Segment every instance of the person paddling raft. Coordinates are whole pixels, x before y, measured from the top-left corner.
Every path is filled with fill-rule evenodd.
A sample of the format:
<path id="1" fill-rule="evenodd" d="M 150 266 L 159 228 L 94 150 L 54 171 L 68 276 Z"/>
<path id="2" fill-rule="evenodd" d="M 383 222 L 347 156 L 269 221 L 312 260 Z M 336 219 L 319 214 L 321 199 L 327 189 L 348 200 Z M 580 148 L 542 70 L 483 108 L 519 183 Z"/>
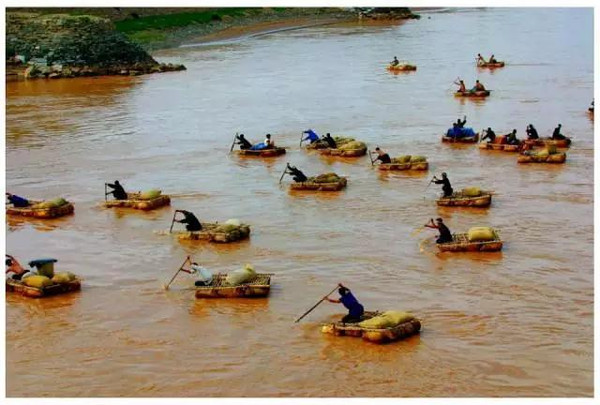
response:
<path id="1" fill-rule="evenodd" d="M 30 272 L 30 271 L 22 267 L 18 261 L 11 255 L 5 254 L 5 260 L 6 270 L 5 274 L 14 273 L 9 277 L 15 280 L 21 280 L 23 276 Z"/>
<path id="2" fill-rule="evenodd" d="M 237 140 L 236 144 L 239 145 L 241 150 L 247 150 L 252 148 L 252 144 L 245 138 L 244 134 L 239 134 L 241 135 L 236 135 L 236 140 Z"/>
<path id="3" fill-rule="evenodd" d="M 526 129 L 527 137 L 528 139 L 532 140 L 539 139 L 539 136 L 537 131 L 532 124 L 529 124 Z"/>
<path id="4" fill-rule="evenodd" d="M 477 62 L 479 65 L 483 65 L 487 63 L 480 53 L 478 53 L 477 56 Z"/>
<path id="5" fill-rule="evenodd" d="M 112 194 L 115 199 L 118 200 L 126 200 L 128 197 L 126 192 L 118 180 L 115 180 L 114 184 L 106 183 L 108 184 L 106 185 L 114 190 L 108 193 L 108 194 Z"/>
<path id="6" fill-rule="evenodd" d="M 453 189 L 448 178 L 446 173 L 445 172 L 441 174 L 442 178 L 443 179 L 439 179 L 438 180 L 436 176 L 434 176 L 432 181 L 436 184 L 443 184 L 443 185 L 442 189 L 444 194 L 442 195 L 445 197 L 451 197 L 453 194 Z"/>
<path id="7" fill-rule="evenodd" d="M 493 53 L 490 57 L 489 62 L 490 64 L 494 64 L 498 62 L 497 61 L 494 56 Z"/>
<path id="8" fill-rule="evenodd" d="M 390 156 L 378 147 L 376 147 L 375 151 L 371 153 L 379 155 L 373 160 L 375 161 L 379 160 L 382 164 L 390 164 L 391 160 Z"/>
<path id="9" fill-rule="evenodd" d="M 22 197 L 6 192 L 7 204 L 11 204 L 15 207 L 17 208 L 21 208 L 28 207 L 30 204 L 28 200 Z"/>
<path id="10" fill-rule="evenodd" d="M 323 138 L 327 143 L 330 149 L 337 149 L 337 145 L 335 140 L 331 137 L 330 133 L 327 133 L 325 137 Z"/>
<path id="11" fill-rule="evenodd" d="M 458 118 L 456 123 L 457 127 L 462 129 L 466 123 L 467 122 L 466 118 L 466 114 L 465 116 L 464 114 L 462 122 L 460 118 Z"/>
<path id="12" fill-rule="evenodd" d="M 456 92 L 463 93 L 467 92 L 466 87 L 463 80 L 459 79 L 458 78 L 458 82 L 454 81 L 454 85 L 455 84 L 459 86 L 459 88 Z"/>
<path id="13" fill-rule="evenodd" d="M 489 139 L 488 142 L 489 143 L 493 143 L 495 140 L 496 136 L 495 132 L 490 127 L 487 128 L 485 136 L 481 139 L 482 142 L 487 139 Z"/>
<path id="14" fill-rule="evenodd" d="M 562 124 L 559 123 L 557 127 L 554 130 L 552 135 L 552 139 L 557 140 L 562 140 L 566 139 L 566 137 L 560 133 L 562 125 Z"/>
<path id="15" fill-rule="evenodd" d="M 320 139 L 319 135 L 314 131 L 311 129 L 307 129 L 309 130 L 303 131 L 303 134 L 307 134 L 305 138 L 303 138 L 301 142 L 309 141 L 311 145 L 312 144 L 316 142 Z"/>
<path id="16" fill-rule="evenodd" d="M 300 183 L 307 181 L 307 177 L 303 174 L 303 172 L 298 169 L 294 166 L 290 166 L 288 162 L 287 164 L 286 171 L 287 174 L 290 174 L 295 182 Z"/>
<path id="17" fill-rule="evenodd" d="M 393 66 L 398 66 L 400 62 L 399 61 L 395 55 L 394 58 L 392 62 L 390 62 L 390 65 Z"/>
<path id="18" fill-rule="evenodd" d="M 443 222 L 443 218 L 436 218 L 437 226 L 434 222 L 432 217 L 429 222 L 423 226 L 425 227 L 439 230 L 439 236 L 435 243 L 447 243 L 453 241 L 453 237 L 451 232 L 447 226 Z"/>
<path id="19" fill-rule="evenodd" d="M 199 231 L 203 229 L 201 224 L 195 215 L 191 212 L 184 210 L 180 210 L 177 212 L 181 212 L 184 216 L 185 217 L 183 219 L 179 220 L 174 219 L 174 221 L 179 223 L 186 224 L 186 230 L 191 232 L 195 231 Z"/>
<path id="20" fill-rule="evenodd" d="M 363 305 L 359 303 L 350 290 L 339 282 L 338 286 L 339 286 L 338 292 L 341 298 L 337 299 L 330 299 L 327 295 L 324 299 L 332 303 L 339 303 L 343 304 L 346 309 L 350 312 L 342 318 L 341 321 L 343 323 L 357 323 L 361 321 L 361 318 L 364 313 L 364 309 Z"/>

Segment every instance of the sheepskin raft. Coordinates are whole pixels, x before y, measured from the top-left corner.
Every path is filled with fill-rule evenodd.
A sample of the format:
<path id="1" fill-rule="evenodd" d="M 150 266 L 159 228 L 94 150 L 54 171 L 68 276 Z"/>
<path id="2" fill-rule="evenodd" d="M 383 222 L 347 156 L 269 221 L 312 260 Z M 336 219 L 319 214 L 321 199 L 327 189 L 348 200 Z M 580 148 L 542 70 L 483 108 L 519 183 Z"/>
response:
<path id="1" fill-rule="evenodd" d="M 480 143 L 479 148 L 483 150 L 493 150 L 509 152 L 518 152 L 520 148 L 520 145 L 508 144 L 506 142 L 506 135 L 500 135 L 502 136 L 497 136 L 493 142 Z"/>
<path id="2" fill-rule="evenodd" d="M 501 61 L 497 62 L 491 63 L 490 62 L 480 63 L 477 64 L 477 67 L 482 68 L 489 68 L 491 69 L 496 68 L 500 68 L 505 66 L 505 62 Z"/>
<path id="3" fill-rule="evenodd" d="M 74 208 L 73 204 L 65 200 L 63 204 L 58 206 L 52 206 L 48 207 L 44 206 L 45 202 L 43 201 L 34 201 L 30 200 L 30 205 L 27 207 L 20 207 L 6 206 L 6 215 L 32 217 L 46 219 L 59 217 L 71 214 L 74 212 Z"/>
<path id="4" fill-rule="evenodd" d="M 314 177 L 310 177 L 304 182 L 295 182 L 290 184 L 290 190 L 326 191 L 338 191 L 346 187 L 347 183 L 347 178 L 341 177 L 334 173 L 327 173 Z"/>
<path id="5" fill-rule="evenodd" d="M 191 232 L 186 230 L 174 231 L 172 233 L 177 235 L 180 240 L 198 240 L 219 243 L 230 243 L 249 238 L 250 232 L 250 226 L 245 224 L 237 225 L 222 224 L 216 223 L 201 223 L 202 227 L 202 231 L 195 231 Z"/>
<path id="6" fill-rule="evenodd" d="M 479 138 L 480 136 L 478 132 L 473 138 L 473 136 L 469 137 L 451 137 L 443 135 L 442 138 L 442 142 L 453 143 L 475 143 L 479 142 Z"/>
<path id="7" fill-rule="evenodd" d="M 214 276 L 211 284 L 204 286 L 196 286 L 195 298 L 237 298 L 266 297 L 270 291 L 272 273 L 257 273 L 253 279 L 235 286 L 228 285 L 225 280 L 228 274 L 218 274 Z"/>
<path id="8" fill-rule="evenodd" d="M 417 70 L 417 66 L 416 65 L 406 64 L 393 65 L 389 64 L 386 69 L 392 72 L 400 72 L 411 71 L 415 71 Z"/>
<path id="9" fill-rule="evenodd" d="M 240 156 L 261 157 L 272 157 L 281 155 L 286 154 L 286 149 L 282 147 L 275 147 L 273 148 L 268 148 L 260 150 L 252 150 L 248 149 L 242 150 L 236 150 L 235 153 Z"/>
<path id="10" fill-rule="evenodd" d="M 490 96 L 490 91 L 488 90 L 484 90 L 482 91 L 478 91 L 470 92 L 472 91 L 460 92 L 458 91 L 454 93 L 454 96 L 457 97 L 479 98 L 484 98 Z"/>
<path id="11" fill-rule="evenodd" d="M 104 206 L 110 208 L 114 207 L 118 207 L 131 208 L 141 210 L 150 210 L 158 208 L 164 206 L 170 205 L 170 196 L 166 195 L 160 195 L 154 198 L 146 199 L 141 199 L 141 192 L 134 192 L 132 193 L 127 193 L 129 199 L 123 200 L 109 200 L 104 202 Z"/>
<path id="12" fill-rule="evenodd" d="M 550 154 L 523 154 L 518 157 L 518 163 L 541 163 L 560 164 L 565 163 L 566 159 L 566 153 L 560 152 Z"/>
<path id="13" fill-rule="evenodd" d="M 362 339 L 367 341 L 380 344 L 403 339 L 416 334 L 421 330 L 421 321 L 413 317 L 413 319 L 398 324 L 392 327 L 378 329 L 362 327 L 357 323 L 349 323 L 335 322 L 322 325 L 321 329 L 322 333 L 332 334 L 336 336 L 341 336 L 362 337 Z M 365 312 L 361 320 L 367 320 L 382 314 L 379 312 Z"/>
<path id="14" fill-rule="evenodd" d="M 451 197 L 442 197 L 437 200 L 437 206 L 463 206 L 482 207 L 486 207 L 490 205 L 492 198 L 492 194 L 489 192 L 481 190 L 480 195 L 467 195 L 464 191 L 454 192 Z"/>
<path id="15" fill-rule="evenodd" d="M 32 298 L 38 298 L 55 295 L 58 295 L 80 290 L 81 288 L 81 280 L 77 278 L 66 283 L 57 283 L 42 288 L 38 288 L 25 285 L 22 281 L 6 278 L 6 292 L 11 292 Z"/>
<path id="16" fill-rule="evenodd" d="M 494 237 L 492 240 L 484 241 L 470 241 L 468 237 L 468 233 L 453 234 L 453 242 L 441 243 L 437 244 L 438 249 L 443 252 L 478 252 L 476 251 L 487 252 L 500 251 L 503 246 L 503 242 L 500 238 L 497 231 L 493 229 Z"/>

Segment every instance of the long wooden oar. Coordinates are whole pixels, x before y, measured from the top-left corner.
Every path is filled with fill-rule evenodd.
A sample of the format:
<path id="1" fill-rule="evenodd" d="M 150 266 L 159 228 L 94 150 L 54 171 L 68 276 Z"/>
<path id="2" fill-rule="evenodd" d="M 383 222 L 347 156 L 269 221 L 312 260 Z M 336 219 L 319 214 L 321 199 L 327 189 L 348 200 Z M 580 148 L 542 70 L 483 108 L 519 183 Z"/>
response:
<path id="1" fill-rule="evenodd" d="M 108 196 L 107 189 L 107 183 L 103 184 L 105 185 L 105 201 L 107 201 L 107 194 Z"/>
<path id="2" fill-rule="evenodd" d="M 287 163 L 285 168 L 279 180 L 279 183 L 280 185 L 283 178 L 287 171 Z"/>
<path id="3" fill-rule="evenodd" d="M 303 136 L 303 132 L 301 132 L 300 141 L 299 145 L 301 148 Z"/>
<path id="4" fill-rule="evenodd" d="M 169 283 L 164 286 L 164 289 L 167 290 L 176 277 L 183 268 L 188 261 L 190 261 L 190 256 L 187 256 L 185 260 L 182 264 L 178 269 L 169 282 Z"/>
<path id="5" fill-rule="evenodd" d="M 374 162 L 372 158 L 370 150 L 367 150 L 367 152 L 369 155 L 369 156 L 371 163 L 372 167 L 374 164 Z"/>
<path id="6" fill-rule="evenodd" d="M 307 315 L 311 312 L 319 305 L 324 301 L 326 297 L 327 297 L 337 290 L 339 287 L 340 286 L 336 286 L 333 290 L 320 300 L 312 307 L 307 311 L 300 317 L 294 322 L 297 323 Z"/>
<path id="7" fill-rule="evenodd" d="M 230 153 L 232 152 L 235 145 L 235 142 L 238 136 L 238 135 L 237 131 L 236 133 L 233 140 L 230 150 L 229 154 Z"/>
<path id="8" fill-rule="evenodd" d="M 172 233 L 172 229 L 174 225 L 175 219 L 177 212 L 181 212 L 179 210 L 175 210 L 172 220 L 170 228 L 169 233 Z"/>
<path id="9" fill-rule="evenodd" d="M 411 237 L 414 237 L 418 235 L 424 228 L 425 227 L 418 227 L 420 228 L 416 228 L 411 234 Z"/>
<path id="10" fill-rule="evenodd" d="M 426 192 L 429 187 L 432 183 L 434 181 L 433 178 L 432 178 L 425 189 L 424 192 Z"/>

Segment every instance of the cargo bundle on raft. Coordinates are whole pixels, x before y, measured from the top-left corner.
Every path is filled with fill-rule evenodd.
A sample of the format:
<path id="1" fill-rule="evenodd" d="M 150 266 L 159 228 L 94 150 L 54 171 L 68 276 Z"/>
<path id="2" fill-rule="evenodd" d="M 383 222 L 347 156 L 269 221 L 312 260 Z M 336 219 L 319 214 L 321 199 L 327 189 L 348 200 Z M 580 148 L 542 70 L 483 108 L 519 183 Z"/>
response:
<path id="1" fill-rule="evenodd" d="M 453 234 L 453 242 L 437 243 L 438 249 L 442 252 L 489 252 L 500 251 L 503 246 L 503 242 L 500 238 L 498 230 L 488 227 L 473 227 L 466 233 Z"/>
<path id="2" fill-rule="evenodd" d="M 565 163 L 566 159 L 566 153 L 562 152 L 558 152 L 556 146 L 547 146 L 546 148 L 541 150 L 535 151 L 526 151 L 518 157 L 518 163 L 539 163 L 560 164 Z"/>
<path id="3" fill-rule="evenodd" d="M 245 281 L 235 285 L 232 285 L 227 282 L 228 274 L 218 274 L 214 276 L 209 285 L 196 285 L 195 298 L 242 298 L 265 297 L 269 294 L 271 285 L 271 278 L 272 274 L 268 273 L 256 273 L 254 276 Z"/>
<path id="4" fill-rule="evenodd" d="M 29 205 L 25 207 L 17 207 L 6 205 L 6 215 L 30 217 L 45 219 L 55 218 L 71 214 L 74 212 L 74 205 L 63 198 L 56 198 L 56 199 L 45 201 L 39 201 L 29 200 Z"/>
<path id="5" fill-rule="evenodd" d="M 176 235 L 181 240 L 206 241 L 216 243 L 231 243 L 249 238 L 250 232 L 250 226 L 246 224 L 241 224 L 237 225 L 224 223 L 223 225 L 217 222 L 213 223 L 201 223 L 203 229 L 199 231 L 193 231 L 181 230 L 171 231 L 171 233 Z"/>
<path id="6" fill-rule="evenodd" d="M 39 298 L 67 293 L 77 291 L 81 289 L 81 281 L 77 276 L 70 272 L 54 273 L 54 263 L 58 261 L 55 259 L 37 259 L 29 262 L 29 267 L 37 267 L 37 274 L 32 273 L 24 275 L 22 279 L 7 278 L 5 283 L 6 285 L 6 292 L 16 293 L 31 298 Z"/>
<path id="7" fill-rule="evenodd" d="M 339 176 L 335 173 L 327 173 L 312 177 L 309 177 L 305 182 L 294 182 L 289 185 L 290 190 L 320 191 L 339 191 L 347 186 L 347 178 Z"/>
<path id="8" fill-rule="evenodd" d="M 487 207 L 491 204 L 492 198 L 492 192 L 480 190 L 478 187 L 469 187 L 457 192 L 455 192 L 449 197 L 442 196 L 437 201 L 437 206 L 459 206 L 482 207 Z"/>
<path id="9" fill-rule="evenodd" d="M 312 149 L 316 150 L 322 155 L 346 157 L 359 157 L 365 155 L 367 151 L 367 147 L 364 142 L 355 140 L 356 138 L 335 136 L 333 138 L 336 144 L 337 148 L 330 148 L 328 143 L 323 138 L 306 146 L 306 149 Z"/>
<path id="10" fill-rule="evenodd" d="M 391 159 L 391 163 L 382 163 L 377 166 L 378 170 L 385 171 L 404 171 L 411 170 L 424 171 L 428 170 L 429 166 L 426 157 L 422 156 L 408 155 L 397 157 Z"/>
<path id="11" fill-rule="evenodd" d="M 170 196 L 162 194 L 161 190 L 151 190 L 143 192 L 135 192 L 127 193 L 127 199 L 121 200 L 106 200 L 103 205 L 108 208 L 116 207 L 131 208 L 141 210 L 152 210 L 161 207 L 170 205 Z"/>
<path id="12" fill-rule="evenodd" d="M 381 344 L 403 339 L 421 332 L 421 322 L 409 313 L 396 311 L 392 311 L 380 312 L 376 311 L 374 312 L 365 312 L 359 323 L 353 323 L 333 322 L 322 325 L 321 330 L 324 333 L 332 334 L 336 336 L 341 336 L 360 337 L 364 340 L 375 343 Z"/>

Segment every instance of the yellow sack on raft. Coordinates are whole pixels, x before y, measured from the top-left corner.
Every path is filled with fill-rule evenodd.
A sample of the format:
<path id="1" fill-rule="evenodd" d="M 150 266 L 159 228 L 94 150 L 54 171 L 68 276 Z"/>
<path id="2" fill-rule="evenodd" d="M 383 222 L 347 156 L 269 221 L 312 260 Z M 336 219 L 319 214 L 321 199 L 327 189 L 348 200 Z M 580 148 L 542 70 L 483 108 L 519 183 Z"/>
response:
<path id="1" fill-rule="evenodd" d="M 357 324 L 361 327 L 373 329 L 383 329 L 391 326 L 392 320 L 388 317 L 381 315 L 379 315 L 372 318 L 363 321 Z"/>
<path id="2" fill-rule="evenodd" d="M 309 179 L 310 180 L 316 183 L 334 183 L 339 181 L 340 177 L 335 173 L 325 173 Z"/>
<path id="3" fill-rule="evenodd" d="M 470 197 L 477 197 L 481 195 L 482 193 L 479 187 L 467 187 L 462 190 L 462 194 L 465 196 Z"/>
<path id="4" fill-rule="evenodd" d="M 232 232 L 236 230 L 240 227 L 240 225 L 226 224 L 225 224 L 217 226 L 214 230 L 216 232 L 221 232 L 228 233 Z"/>
<path id="5" fill-rule="evenodd" d="M 42 202 L 35 205 L 32 207 L 35 208 L 42 209 L 55 208 L 59 207 L 68 203 L 64 198 L 55 198 L 55 199 Z"/>
<path id="6" fill-rule="evenodd" d="M 393 311 L 388 311 L 384 312 L 381 316 L 388 318 L 390 322 L 390 327 L 394 327 L 402 323 L 410 321 L 414 319 L 413 315 L 407 312 L 401 311 L 395 311 L 391 310 Z"/>
<path id="7" fill-rule="evenodd" d="M 403 155 L 405 156 L 400 156 L 392 159 L 392 162 L 397 163 L 409 163 L 411 160 L 412 155 Z"/>
<path id="8" fill-rule="evenodd" d="M 228 274 L 225 280 L 227 284 L 232 286 L 236 286 L 249 281 L 253 279 L 257 275 L 253 268 L 250 264 L 246 264 L 246 266 L 242 269 L 236 270 Z"/>
<path id="9" fill-rule="evenodd" d="M 555 154 L 557 153 L 557 149 L 556 145 L 552 144 L 547 144 L 546 147 L 546 149 L 550 155 Z"/>
<path id="10" fill-rule="evenodd" d="M 553 154 L 552 154 L 548 156 L 547 161 L 550 162 L 561 163 L 565 161 L 566 159 L 566 154 L 564 153 L 559 153 L 561 152 Z"/>
<path id="11" fill-rule="evenodd" d="M 416 155 L 418 156 L 411 156 L 410 161 L 412 163 L 426 162 L 426 157 L 424 156 L 420 156 Z"/>
<path id="12" fill-rule="evenodd" d="M 23 282 L 26 285 L 30 287 L 39 288 L 44 288 L 49 286 L 53 284 L 53 283 L 50 278 L 40 275 L 33 275 L 24 279 Z"/>
<path id="13" fill-rule="evenodd" d="M 533 155 L 539 158 L 547 158 L 550 154 L 547 148 L 545 149 L 543 149 L 537 152 Z"/>
<path id="14" fill-rule="evenodd" d="M 51 281 L 54 283 L 61 284 L 65 284 L 75 280 L 76 276 L 72 273 L 68 272 L 63 272 L 61 273 L 57 273 L 52 277 Z"/>
<path id="15" fill-rule="evenodd" d="M 471 242 L 480 242 L 491 241 L 495 239 L 495 233 L 492 228 L 488 227 L 471 227 L 468 232 L 468 240 Z"/>
<path id="16" fill-rule="evenodd" d="M 152 190 L 145 191 L 140 194 L 139 199 L 144 200 L 149 200 L 154 199 L 160 196 L 161 194 L 161 190 L 155 189 L 150 189 Z"/>
<path id="17" fill-rule="evenodd" d="M 337 146 L 339 147 L 340 145 L 355 141 L 355 138 L 350 137 L 334 136 L 334 141 L 335 141 Z"/>
<path id="18" fill-rule="evenodd" d="M 343 150 L 351 150 L 362 149 L 366 149 L 366 145 L 364 142 L 358 141 L 351 141 L 338 146 L 338 149 Z"/>

